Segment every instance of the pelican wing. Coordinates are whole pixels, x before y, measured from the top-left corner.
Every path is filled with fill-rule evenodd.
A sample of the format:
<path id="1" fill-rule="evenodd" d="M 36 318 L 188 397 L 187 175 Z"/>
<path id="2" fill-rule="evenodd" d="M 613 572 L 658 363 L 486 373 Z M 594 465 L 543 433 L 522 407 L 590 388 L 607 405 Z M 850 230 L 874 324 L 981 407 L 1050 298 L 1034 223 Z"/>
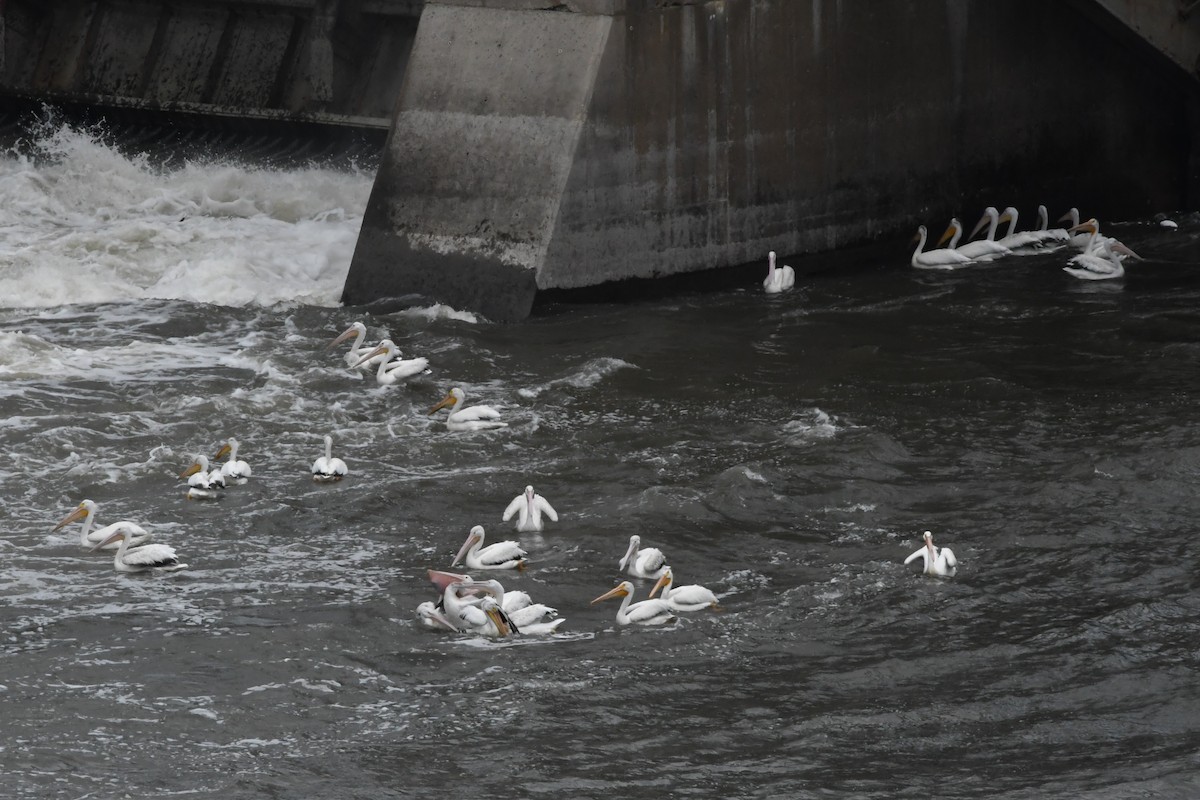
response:
<path id="1" fill-rule="evenodd" d="M 940 557 L 948 568 L 955 568 L 957 565 L 957 560 L 952 550 L 946 546 L 940 549 Z"/>
<path id="2" fill-rule="evenodd" d="M 462 422 L 472 421 L 493 420 L 500 418 L 500 413 L 495 409 L 486 405 L 476 405 L 456 411 L 451 415 L 455 421 Z"/>
<path id="3" fill-rule="evenodd" d="M 148 544 L 127 550 L 122 560 L 129 566 L 145 568 L 175 566 L 178 562 L 177 554 L 171 546 L 160 544 Z"/>
<path id="4" fill-rule="evenodd" d="M 692 584 L 671 589 L 669 601 L 676 606 L 698 606 L 702 607 L 716 605 L 718 601 L 714 593 L 701 585 Z"/>
<path id="5" fill-rule="evenodd" d="M 514 498 L 505 509 L 502 516 L 502 521 L 509 521 L 513 516 L 519 512 L 524 502 L 525 496 L 522 494 Z"/>
<path id="6" fill-rule="evenodd" d="M 904 562 L 905 566 L 919 557 L 927 561 L 927 548 L 923 547 L 909 555 Z"/>
<path id="7" fill-rule="evenodd" d="M 558 515 L 554 508 L 542 496 L 538 495 L 535 498 L 535 502 L 536 506 L 553 521 L 558 521 Z"/>
<path id="8" fill-rule="evenodd" d="M 478 558 L 481 563 L 487 565 L 497 565 L 522 558 L 527 554 L 516 541 L 502 541 L 487 546 L 481 549 L 478 554 Z"/>
<path id="9" fill-rule="evenodd" d="M 659 598 L 655 598 L 631 604 L 627 610 L 627 615 L 630 622 L 636 624 L 662 624 L 674 617 L 673 611 L 667 602 Z"/>

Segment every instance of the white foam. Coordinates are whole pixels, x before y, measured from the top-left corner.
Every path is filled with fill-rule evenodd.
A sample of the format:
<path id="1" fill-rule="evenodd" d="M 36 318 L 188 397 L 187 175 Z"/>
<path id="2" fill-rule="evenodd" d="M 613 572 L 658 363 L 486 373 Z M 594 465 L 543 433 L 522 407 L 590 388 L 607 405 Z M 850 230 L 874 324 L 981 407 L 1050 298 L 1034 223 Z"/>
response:
<path id="1" fill-rule="evenodd" d="M 0 211 L 0 307 L 40 307 L 117 302 L 154 298 L 237 306 L 297 303 L 337 306 L 374 176 L 370 174 L 316 167 L 266 171 L 232 165 L 190 164 L 171 170 L 156 169 L 143 158 L 129 157 L 103 142 L 98 133 L 61 125 L 38 131 L 36 144 L 46 158 L 33 159 L 11 154 L 0 157 L 0 191 L 6 199 Z"/>

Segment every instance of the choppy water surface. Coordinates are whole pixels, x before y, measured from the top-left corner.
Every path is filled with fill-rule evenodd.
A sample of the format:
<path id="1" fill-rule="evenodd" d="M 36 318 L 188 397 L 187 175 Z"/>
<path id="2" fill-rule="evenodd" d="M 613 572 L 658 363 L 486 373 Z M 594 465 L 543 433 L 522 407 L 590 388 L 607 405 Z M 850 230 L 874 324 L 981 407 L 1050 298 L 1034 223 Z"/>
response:
<path id="1" fill-rule="evenodd" d="M 798 290 L 768 299 L 758 287 L 626 305 L 550 306 L 525 324 L 500 326 L 443 307 L 372 316 L 336 305 L 372 176 L 325 169 L 259 172 L 206 163 L 163 172 L 65 129 L 48 142 L 58 161 L 0 160 L 6 202 L 0 244 L 0 461 L 1 758 L 6 796 L 420 797 L 481 791 L 501 797 L 1185 797 L 1200 791 L 1195 506 L 1200 460 L 1196 394 L 1200 356 L 1199 219 L 1183 216 L 1178 232 L 1132 222 L 1116 231 L 1148 259 L 1117 283 L 1084 284 L 1062 273 L 1063 253 L 946 273 L 910 270 L 903 241 L 891 262 L 801 279 Z M 424 570 L 447 566 L 473 524 L 527 547 L 531 569 L 501 577 L 567 617 L 559 636 L 497 641 L 420 630 L 413 609 L 434 595 Z M 616 565 L 632 532 L 666 552 L 680 582 L 705 584 L 722 595 L 723 612 L 692 614 L 665 630 L 618 629 L 615 602 L 588 604 L 621 580 Z M 99 503 L 101 523 L 133 518 L 178 550 L 191 569 L 170 575 L 128 576 L 78 546 L 77 529 L 50 530 L 85 497 Z M 355 319 L 432 363 L 434 374 L 407 386 L 383 389 L 353 373 L 325 345 Z M 256 475 L 215 503 L 186 502 L 178 472 L 234 435 Z M 509 429 L 456 435 L 426 413 L 452 384 L 503 410 Z M 562 514 L 542 535 L 512 534 L 499 515 L 528 482 Z M 957 577 L 930 580 L 901 565 L 928 528 L 960 557 Z M 352 471 L 343 484 L 315 486 L 307 473 L 328 432 Z"/>

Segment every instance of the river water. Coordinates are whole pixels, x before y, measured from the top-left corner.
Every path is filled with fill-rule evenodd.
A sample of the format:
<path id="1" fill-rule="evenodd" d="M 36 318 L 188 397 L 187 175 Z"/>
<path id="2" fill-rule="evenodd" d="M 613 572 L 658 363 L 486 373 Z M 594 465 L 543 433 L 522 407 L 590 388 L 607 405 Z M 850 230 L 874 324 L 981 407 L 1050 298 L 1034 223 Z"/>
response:
<path id="1" fill-rule="evenodd" d="M 1084 283 L 1062 272 L 1063 252 L 947 272 L 911 270 L 904 241 L 890 254 L 801 278 L 796 291 L 768 298 L 754 278 L 733 289 L 616 304 L 548 304 L 526 323 L 500 326 L 445 306 L 375 315 L 337 303 L 372 180 L 371 170 L 324 167 L 260 170 L 216 160 L 157 167 L 75 129 L 41 130 L 38 155 L 0 158 L 0 444 L 1 759 L 4 797 L 428 798 L 442 793 L 504 797 L 891 798 L 1066 798 L 1193 797 L 1200 791 L 1200 702 L 1195 681 L 1200 626 L 1194 496 L 1200 473 L 1197 378 L 1200 373 L 1200 219 L 1183 215 L 1175 232 L 1142 220 L 1112 229 L 1145 257 L 1121 281 Z M 423 631 L 414 608 L 436 597 L 425 570 L 446 567 L 474 524 L 526 547 L 529 569 L 499 576 L 566 618 L 557 635 L 499 640 Z M 589 604 L 621 580 L 617 564 L 632 533 L 665 551 L 680 583 L 702 583 L 720 594 L 722 611 L 687 614 L 661 630 L 617 627 L 617 601 Z M 87 497 L 99 504 L 99 522 L 132 519 L 178 550 L 187 571 L 127 576 L 54 525 Z M 387 389 L 353 372 L 325 345 L 355 320 L 431 362 L 432 375 Z M 177 473 L 233 435 L 255 475 L 214 502 L 187 501 Z M 452 385 L 502 409 L 506 430 L 452 434 L 430 409 Z M 561 514 L 542 534 L 515 534 L 499 517 L 526 484 L 533 484 Z M 960 560 L 954 578 L 929 578 L 902 563 L 927 529 Z M 351 471 L 341 484 L 314 485 L 307 471 L 328 432 Z"/>

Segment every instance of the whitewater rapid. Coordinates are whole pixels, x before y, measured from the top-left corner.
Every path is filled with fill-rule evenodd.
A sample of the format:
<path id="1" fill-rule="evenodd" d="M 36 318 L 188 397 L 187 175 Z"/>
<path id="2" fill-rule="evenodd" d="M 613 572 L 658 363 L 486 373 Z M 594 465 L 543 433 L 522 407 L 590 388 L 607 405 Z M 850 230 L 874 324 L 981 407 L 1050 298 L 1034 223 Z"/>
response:
<path id="1" fill-rule="evenodd" d="M 129 155 L 107 140 L 103 131 L 61 124 L 34 130 L 34 140 L 0 155 L 0 264 L 0 308 L 38 308 L 145 300 L 176 300 L 236 307 L 284 303 L 337 306 L 373 180 L 373 170 L 315 166 L 281 170 L 263 169 L 229 159 L 187 161 L 181 166 L 162 166 L 146 155 Z"/>

